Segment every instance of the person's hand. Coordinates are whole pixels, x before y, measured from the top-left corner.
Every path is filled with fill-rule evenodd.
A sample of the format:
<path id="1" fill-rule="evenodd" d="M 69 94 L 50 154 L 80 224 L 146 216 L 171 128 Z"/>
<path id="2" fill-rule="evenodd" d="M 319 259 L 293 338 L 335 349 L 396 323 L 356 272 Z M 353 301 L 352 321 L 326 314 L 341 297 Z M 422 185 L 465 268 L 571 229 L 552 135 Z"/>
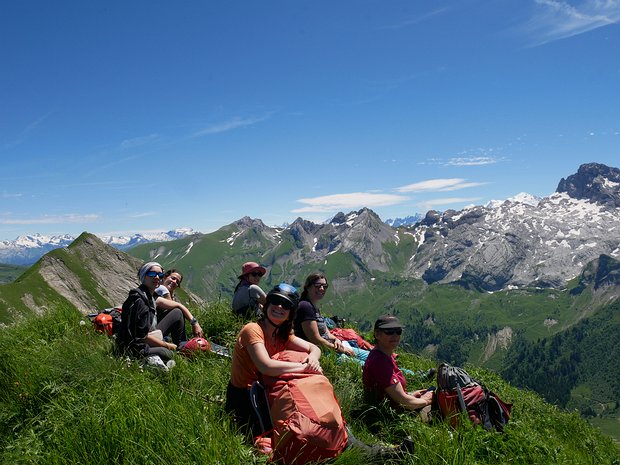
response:
<path id="1" fill-rule="evenodd" d="M 322 374 L 323 372 L 318 359 L 312 356 L 308 356 L 308 357 L 304 363 L 306 366 L 304 372 L 315 373 Z"/>
<path id="2" fill-rule="evenodd" d="M 349 356 L 354 357 L 355 357 L 355 353 L 352 348 L 342 345 L 341 348 L 341 352 Z"/>
<path id="3" fill-rule="evenodd" d="M 174 351 L 178 348 L 177 347 L 175 344 L 171 343 L 166 343 L 166 347 L 170 350 Z"/>
<path id="4" fill-rule="evenodd" d="M 426 400 L 427 404 L 428 405 L 430 405 L 432 403 L 433 399 L 433 392 L 432 390 L 428 390 L 420 397 L 425 400 Z"/>
<path id="5" fill-rule="evenodd" d="M 203 331 L 200 325 L 201 324 L 196 323 L 196 324 L 192 326 L 192 331 L 194 336 L 197 337 L 204 337 Z"/>

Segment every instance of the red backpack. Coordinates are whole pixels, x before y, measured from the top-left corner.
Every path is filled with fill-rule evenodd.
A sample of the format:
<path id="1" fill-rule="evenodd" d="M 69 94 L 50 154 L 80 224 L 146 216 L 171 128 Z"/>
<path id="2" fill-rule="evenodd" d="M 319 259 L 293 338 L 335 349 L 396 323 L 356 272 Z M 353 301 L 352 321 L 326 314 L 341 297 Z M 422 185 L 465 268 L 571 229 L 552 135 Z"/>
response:
<path id="1" fill-rule="evenodd" d="M 457 427 L 459 423 L 460 412 L 466 412 L 472 422 L 476 425 L 480 425 L 489 431 L 493 429 L 502 432 L 510 417 L 512 404 L 507 404 L 497 395 L 470 377 L 468 373 L 461 368 L 451 366 L 447 364 L 441 364 L 437 370 L 437 390 L 434 397 L 443 418 L 448 420 L 452 427 Z"/>
<path id="2" fill-rule="evenodd" d="M 92 315 L 92 320 L 95 330 L 98 332 L 106 333 L 110 337 L 117 333 L 120 327 L 122 308 L 108 308 Z"/>
<path id="3" fill-rule="evenodd" d="M 276 378 L 264 377 L 265 386 L 273 428 L 272 446 L 273 450 L 271 460 L 276 462 L 280 461 L 287 465 L 299 465 L 336 457 L 346 448 L 348 436 L 342 413 L 330 382 L 325 376 L 317 374 L 301 373 L 282 374 Z M 303 362 L 307 357 L 307 353 L 286 350 L 275 355 L 273 359 L 295 362 Z"/>

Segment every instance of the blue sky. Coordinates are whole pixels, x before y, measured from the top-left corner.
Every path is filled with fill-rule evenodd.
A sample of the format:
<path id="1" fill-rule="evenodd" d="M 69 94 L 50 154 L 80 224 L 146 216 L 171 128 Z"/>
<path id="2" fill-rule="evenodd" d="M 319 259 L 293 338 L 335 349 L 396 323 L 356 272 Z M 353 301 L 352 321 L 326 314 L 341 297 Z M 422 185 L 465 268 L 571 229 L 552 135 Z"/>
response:
<path id="1" fill-rule="evenodd" d="M 507 198 L 523 191 L 542 197 L 553 192 L 561 178 L 574 173 L 580 164 L 594 161 L 618 167 L 620 161 L 620 0 L 374 1 L 206 1 L 57 2 L 24 0 L 0 5 L 0 240 L 10 240 L 22 234 L 155 232 L 187 226 L 206 233 L 247 215 L 275 226 L 299 217 L 317 221 L 368 205 L 384 219 L 435 209 L 442 210 Z"/>

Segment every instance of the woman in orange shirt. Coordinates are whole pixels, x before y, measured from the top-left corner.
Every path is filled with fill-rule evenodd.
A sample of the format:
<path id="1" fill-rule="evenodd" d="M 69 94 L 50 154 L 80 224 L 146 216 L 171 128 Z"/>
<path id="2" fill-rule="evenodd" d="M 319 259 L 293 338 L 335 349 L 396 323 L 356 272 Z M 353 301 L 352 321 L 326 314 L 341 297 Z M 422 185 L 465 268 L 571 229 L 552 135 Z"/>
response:
<path id="1" fill-rule="evenodd" d="M 293 335 L 292 325 L 299 300 L 299 296 L 295 288 L 285 283 L 280 283 L 267 294 L 264 312 L 258 321 L 246 324 L 240 332 L 233 353 L 231 371 L 231 379 L 227 388 L 226 409 L 238 424 L 249 426 L 255 437 L 262 433 L 260 422 L 253 409 L 250 398 L 250 387 L 264 375 L 275 377 L 285 373 L 323 373 L 318 359 L 322 353 L 317 346 Z M 306 359 L 301 363 L 272 360 L 272 356 L 284 350 L 292 350 L 307 353 Z"/>

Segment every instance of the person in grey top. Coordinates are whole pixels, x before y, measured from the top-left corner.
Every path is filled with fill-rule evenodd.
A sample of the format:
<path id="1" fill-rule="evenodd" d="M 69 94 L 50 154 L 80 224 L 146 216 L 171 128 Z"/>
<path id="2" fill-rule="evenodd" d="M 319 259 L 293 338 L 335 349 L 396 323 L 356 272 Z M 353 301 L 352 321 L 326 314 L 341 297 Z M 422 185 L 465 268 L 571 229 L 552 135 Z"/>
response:
<path id="1" fill-rule="evenodd" d="M 242 267 L 242 273 L 238 276 L 239 280 L 234 292 L 232 303 L 232 309 L 238 316 L 242 316 L 249 319 L 252 319 L 259 315 L 266 300 L 266 293 L 260 288 L 259 283 L 262 276 L 266 273 L 266 269 L 255 262 L 245 262 Z"/>

